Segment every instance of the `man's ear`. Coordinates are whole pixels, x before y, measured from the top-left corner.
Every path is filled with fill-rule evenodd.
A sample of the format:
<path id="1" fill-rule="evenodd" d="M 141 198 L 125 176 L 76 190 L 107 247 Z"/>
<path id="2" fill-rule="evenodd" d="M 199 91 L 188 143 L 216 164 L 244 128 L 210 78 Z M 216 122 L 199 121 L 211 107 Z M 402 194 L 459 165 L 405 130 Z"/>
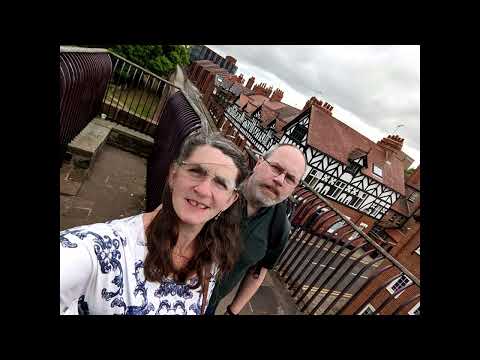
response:
<path id="1" fill-rule="evenodd" d="M 264 161 L 262 157 L 259 157 L 252 171 L 252 172 L 255 171 L 256 168 L 260 166 L 263 161 Z"/>

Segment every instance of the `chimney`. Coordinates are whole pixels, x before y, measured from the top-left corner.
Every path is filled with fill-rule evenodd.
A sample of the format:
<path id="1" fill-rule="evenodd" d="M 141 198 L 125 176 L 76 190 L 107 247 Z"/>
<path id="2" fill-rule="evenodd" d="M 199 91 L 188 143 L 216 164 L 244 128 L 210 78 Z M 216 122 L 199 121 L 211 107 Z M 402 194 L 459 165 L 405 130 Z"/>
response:
<path id="1" fill-rule="evenodd" d="M 284 94 L 282 90 L 278 89 L 276 89 L 273 93 L 270 99 L 271 102 L 276 101 L 280 102 L 282 99 Z"/>
<path id="2" fill-rule="evenodd" d="M 226 56 L 226 63 L 228 64 L 232 63 L 230 64 L 236 64 L 236 62 L 237 60 L 231 56 Z"/>
<path id="3" fill-rule="evenodd" d="M 312 106 L 314 106 L 319 109 L 325 112 L 328 112 L 328 110 L 324 107 L 328 104 L 326 103 L 325 103 L 315 97 L 311 97 L 306 103 L 303 109 L 304 110 L 311 107 Z"/>
<path id="4" fill-rule="evenodd" d="M 271 86 L 268 90 L 266 87 L 266 83 L 262 83 L 254 85 L 253 90 L 254 91 L 256 95 L 262 95 L 266 97 L 269 97 L 269 90 L 271 94 Z"/>
<path id="5" fill-rule="evenodd" d="M 267 88 L 266 91 L 266 95 L 264 96 L 269 97 L 270 97 L 271 94 L 273 90 L 272 86 L 271 86 Z"/>
<path id="6" fill-rule="evenodd" d="M 246 85 L 246 89 L 247 87 L 250 91 L 251 90 L 255 80 L 255 77 L 251 76 L 253 77 L 250 77 Z"/>
<path id="7" fill-rule="evenodd" d="M 390 150 L 396 152 L 401 151 L 403 144 L 404 139 L 401 138 L 397 135 L 388 135 L 388 137 L 387 138 L 383 138 L 381 141 L 377 142 L 377 144 L 387 150 Z"/>

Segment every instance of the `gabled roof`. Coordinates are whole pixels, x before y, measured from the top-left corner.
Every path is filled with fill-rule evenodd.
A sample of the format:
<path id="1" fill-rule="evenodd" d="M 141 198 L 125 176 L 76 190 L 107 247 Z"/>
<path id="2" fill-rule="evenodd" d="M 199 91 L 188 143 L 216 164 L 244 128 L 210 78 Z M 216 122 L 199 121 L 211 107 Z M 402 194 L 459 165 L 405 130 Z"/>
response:
<path id="1" fill-rule="evenodd" d="M 375 143 L 366 137 L 326 112 L 320 109 L 316 106 L 311 106 L 310 119 L 307 143 L 311 146 L 332 157 L 344 164 L 348 164 L 349 160 L 349 156 L 353 150 L 361 151 L 367 154 L 368 167 L 361 170 L 363 174 L 404 195 L 405 191 L 403 165 L 401 159 L 394 154 L 389 159 L 390 164 L 387 163 L 385 149 Z M 383 176 L 379 177 L 373 174 L 373 163 L 383 169 Z M 310 110 L 307 109 L 297 116 L 294 122 L 301 119 L 305 113 Z M 290 121 L 289 125 L 294 123 Z"/>
<path id="2" fill-rule="evenodd" d="M 261 121 L 263 126 L 267 127 L 274 119 L 278 119 L 275 126 L 275 131 L 279 134 L 283 133 L 282 129 L 285 125 L 296 117 L 301 111 L 287 104 L 276 101 L 272 101 L 266 96 L 257 94 L 249 96 L 242 94 L 236 103 L 241 109 L 247 102 L 248 104 L 246 110 L 247 114 L 251 114 L 261 106 Z"/>

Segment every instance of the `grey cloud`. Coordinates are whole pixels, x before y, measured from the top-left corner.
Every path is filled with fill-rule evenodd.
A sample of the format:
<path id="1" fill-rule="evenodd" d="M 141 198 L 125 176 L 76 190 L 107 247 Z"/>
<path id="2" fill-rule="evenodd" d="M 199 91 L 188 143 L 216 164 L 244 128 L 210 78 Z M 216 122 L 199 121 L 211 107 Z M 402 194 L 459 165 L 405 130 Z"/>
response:
<path id="1" fill-rule="evenodd" d="M 211 46 L 223 55 L 231 55 L 237 58 L 237 65 L 255 66 L 275 75 L 308 99 L 312 96 L 322 97 L 319 91 L 328 99 L 358 116 L 369 125 L 389 133 L 399 124 L 406 125 L 398 132 L 412 148 L 419 149 L 420 142 L 419 121 L 419 48 L 400 46 L 219 46 Z M 262 74 L 253 74 L 260 82 Z"/>

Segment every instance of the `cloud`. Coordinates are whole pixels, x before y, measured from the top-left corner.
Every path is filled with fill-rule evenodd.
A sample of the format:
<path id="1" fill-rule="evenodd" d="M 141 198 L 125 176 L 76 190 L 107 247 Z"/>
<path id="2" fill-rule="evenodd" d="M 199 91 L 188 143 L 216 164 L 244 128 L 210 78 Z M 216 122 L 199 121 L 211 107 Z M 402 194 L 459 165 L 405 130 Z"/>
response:
<path id="1" fill-rule="evenodd" d="M 238 74 L 243 72 L 246 79 L 253 75 L 257 82 L 265 82 L 270 86 L 283 88 L 285 102 L 300 109 L 311 96 L 325 100 L 334 106 L 333 115 L 374 141 L 378 141 L 384 136 L 392 134 L 398 124 L 404 126 L 397 129 L 397 134 L 405 138 L 404 151 L 416 160 L 414 165 L 418 165 L 420 157 L 420 46 L 416 45 L 409 46 L 405 45 L 346 46 L 342 45 L 332 46 L 306 46 L 288 45 L 278 46 L 240 45 L 216 45 L 208 46 L 223 56 L 230 55 L 237 59 Z"/>

